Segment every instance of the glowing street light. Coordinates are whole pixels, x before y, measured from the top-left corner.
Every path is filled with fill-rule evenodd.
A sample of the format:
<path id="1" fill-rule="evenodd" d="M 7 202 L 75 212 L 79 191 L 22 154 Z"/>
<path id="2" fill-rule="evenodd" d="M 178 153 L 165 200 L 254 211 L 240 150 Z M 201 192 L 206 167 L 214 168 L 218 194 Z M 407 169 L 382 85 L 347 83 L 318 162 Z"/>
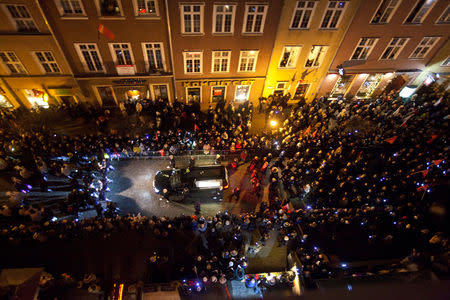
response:
<path id="1" fill-rule="evenodd" d="M 275 120 L 271 120 L 270 123 L 271 126 L 274 127 L 278 125 L 278 122 Z"/>

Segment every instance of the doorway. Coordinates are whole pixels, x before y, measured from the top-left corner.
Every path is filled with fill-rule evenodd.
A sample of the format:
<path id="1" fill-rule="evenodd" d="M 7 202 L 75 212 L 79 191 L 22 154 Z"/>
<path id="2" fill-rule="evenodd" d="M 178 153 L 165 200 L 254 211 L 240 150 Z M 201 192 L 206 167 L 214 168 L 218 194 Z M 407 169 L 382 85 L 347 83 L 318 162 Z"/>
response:
<path id="1" fill-rule="evenodd" d="M 115 100 L 113 88 L 110 86 L 101 86 L 96 88 L 102 101 L 102 106 L 105 107 L 112 107 L 116 106 L 116 102 Z"/>

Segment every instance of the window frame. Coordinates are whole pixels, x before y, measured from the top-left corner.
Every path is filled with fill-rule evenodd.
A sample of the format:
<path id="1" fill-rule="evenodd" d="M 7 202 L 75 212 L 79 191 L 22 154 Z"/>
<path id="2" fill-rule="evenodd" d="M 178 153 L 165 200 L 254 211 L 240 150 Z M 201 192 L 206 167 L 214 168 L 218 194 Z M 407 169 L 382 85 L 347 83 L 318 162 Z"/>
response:
<path id="1" fill-rule="evenodd" d="M 329 47 L 328 45 L 313 45 L 312 44 L 311 49 L 308 53 L 305 63 L 304 68 L 309 69 L 314 68 L 318 68 L 322 65 L 323 61 L 325 58 L 328 51 Z M 306 65 L 308 61 L 309 55 L 312 51 L 314 48 L 315 47 L 319 47 L 321 48 L 320 51 L 325 51 L 322 53 L 324 53 L 321 59 L 321 60 L 317 66 L 315 65 L 314 64 L 319 60 L 317 59 L 321 57 L 318 55 L 322 52 L 319 52 L 317 56 L 314 58 L 313 63 L 311 66 L 306 66 Z M 323 50 L 324 49 L 326 50 Z"/>
<path id="2" fill-rule="evenodd" d="M 252 73 L 256 72 L 256 67 L 259 54 L 259 50 L 240 50 L 239 62 L 238 64 L 237 73 Z M 250 71 L 246 70 L 248 69 L 248 61 L 247 59 L 245 71 L 240 71 L 241 67 L 241 60 L 244 52 L 248 52 L 252 55 L 255 55 L 253 66 L 253 69 Z M 255 53 L 250 53 L 253 52 Z"/>
<path id="3" fill-rule="evenodd" d="M 187 3 L 180 3 L 179 8 L 180 12 L 180 16 L 181 34 L 186 35 L 203 35 L 204 33 L 204 8 L 205 4 L 201 2 L 192 2 Z M 185 23 L 184 18 L 185 14 L 184 9 L 185 6 L 191 6 L 191 8 L 194 6 L 200 6 L 200 31 L 198 32 L 190 31 L 192 32 L 186 32 L 185 29 Z M 194 27 L 194 22 L 193 18 L 191 18 L 191 28 L 193 31 Z M 189 12 L 190 15 L 193 16 L 195 12 Z"/>
<path id="4" fill-rule="evenodd" d="M 74 43 L 74 47 L 83 66 L 84 71 L 87 73 L 106 73 L 106 69 L 101 56 L 97 43 L 87 42 L 89 43 Z M 92 60 L 94 66 L 96 70 L 94 71 L 89 70 L 89 67 L 87 62 L 83 54 L 83 50 L 79 48 L 82 44 L 83 45 L 87 47 L 92 44 L 95 48 L 96 49 L 87 49 L 88 53 L 89 51 L 89 56 Z M 102 71 L 98 71 L 91 53 L 92 50 L 95 50 L 99 59 L 99 61 L 102 67 Z"/>
<path id="5" fill-rule="evenodd" d="M 292 15 L 289 25 L 289 29 L 292 30 L 307 30 L 310 28 L 311 20 L 313 19 L 316 9 L 318 5 L 316 4 L 320 1 L 310 0 L 298 0 L 300 1 L 296 1 L 295 8 Z M 311 10 L 311 14 L 309 18 L 308 23 L 306 27 L 293 27 L 293 22 L 295 17 L 298 10 L 304 10 L 302 11 Z M 305 8 L 298 8 L 298 4 L 301 2 L 306 2 L 306 6 L 308 2 L 313 2 L 315 6 L 311 9 Z M 303 23 L 304 15 L 304 11 L 299 22 L 299 26 Z"/>
<path id="6" fill-rule="evenodd" d="M 29 10 L 27 5 L 23 3 L 15 3 L 13 4 L 9 3 L 0 4 L 3 8 L 7 17 L 13 25 L 16 30 L 16 32 L 23 33 L 39 33 L 40 31 L 36 24 L 32 15 Z M 11 15 L 10 10 L 9 12 L 8 6 L 12 6 L 16 7 L 16 11 L 18 6 L 23 6 L 26 10 L 26 11 L 29 16 L 29 18 L 18 18 L 18 19 Z M 22 21 L 26 20 L 31 21 L 35 29 L 35 30 L 20 31 L 17 23 L 16 20 L 22 20 Z"/>
<path id="7" fill-rule="evenodd" d="M 150 62 L 148 58 L 147 51 L 150 49 L 145 46 L 149 44 L 153 45 L 152 46 L 152 49 L 157 49 L 153 47 L 156 44 L 160 44 L 161 57 L 162 63 L 162 68 L 157 68 L 157 70 L 162 70 L 164 73 L 167 70 L 166 65 L 165 57 L 164 46 L 163 42 L 142 42 L 141 44 L 144 58 L 145 62 L 145 67 L 146 73 L 150 73 Z M 156 64 L 156 57 L 154 57 L 155 61 Z M 153 55 L 155 56 L 154 52 Z"/>
<path id="8" fill-rule="evenodd" d="M 321 19 L 320 18 L 320 23 L 318 29 L 321 30 L 338 30 L 341 23 L 344 15 L 349 5 L 350 1 L 346 0 L 342 1 L 328 0 L 328 3 L 326 8 L 325 9 Z M 331 21 L 334 16 L 334 12 L 329 21 L 327 27 L 322 27 L 322 24 L 327 12 L 330 8 L 329 7 L 329 3 L 331 2 L 344 2 L 346 3 L 344 8 L 342 9 L 331 8 L 331 10 L 336 11 L 340 10 L 341 11 L 342 11 L 338 21 L 336 24 L 337 25 L 333 28 L 328 27 Z"/>
<path id="9" fill-rule="evenodd" d="M 444 59 L 440 65 L 442 67 L 450 67 L 450 54 L 448 57 Z M 447 64 L 444 63 L 448 62 L 447 63 Z"/>
<path id="10" fill-rule="evenodd" d="M 151 14 L 148 13 L 142 14 L 139 13 L 138 4 L 138 0 L 133 0 L 133 6 L 135 13 L 135 19 L 159 19 L 160 17 L 159 5 L 158 0 L 150 0 L 154 2 L 155 6 L 155 13 Z M 146 8 L 147 7 L 147 3 L 145 3 Z"/>
<path id="11" fill-rule="evenodd" d="M 62 74 L 62 71 L 56 60 L 56 58 L 51 50 L 38 50 L 34 51 L 31 51 L 35 60 L 38 64 L 43 74 Z M 51 62 L 55 64 L 59 71 L 58 72 L 54 72 L 52 67 L 50 66 Z M 51 72 L 47 72 L 43 64 L 47 64 L 50 69 L 52 70 Z M 50 54 L 53 59 L 52 61 L 49 61 L 47 55 L 44 53 L 50 53 Z M 38 54 L 39 52 L 41 55 L 45 60 L 44 62 L 39 59 Z"/>
<path id="12" fill-rule="evenodd" d="M 392 37 L 386 47 L 382 52 L 379 59 L 381 61 L 389 61 L 396 60 L 405 47 L 408 43 L 410 39 L 409 37 Z M 391 42 L 395 39 L 406 39 L 403 45 L 397 51 L 395 56 L 391 59 L 387 58 L 383 58 L 383 56 L 386 51 L 389 47 L 392 47 L 393 49 L 397 47 L 398 42 L 393 46 L 391 46 Z M 392 49 L 391 52 L 388 54 L 392 53 Z"/>
<path id="13" fill-rule="evenodd" d="M 88 18 L 82 0 L 68 0 L 72 9 L 73 9 L 72 2 L 73 1 L 78 1 L 79 4 L 82 11 L 82 13 L 80 14 L 73 13 L 69 14 L 64 13 L 64 9 L 62 3 L 60 2 L 64 0 L 54 0 L 56 6 L 61 18 L 64 19 L 86 19 Z"/>
<path id="14" fill-rule="evenodd" d="M 233 98 L 233 102 L 245 103 L 246 101 L 250 101 L 250 98 L 252 85 L 248 84 L 245 85 L 241 84 L 240 85 L 236 85 L 235 88 L 234 96 Z M 236 100 L 236 96 L 238 89 L 239 86 L 247 86 L 249 87 L 248 91 L 248 95 L 246 100 Z"/>
<path id="15" fill-rule="evenodd" d="M 384 0 L 378 5 L 378 6 L 373 15 L 370 22 L 368 23 L 371 25 L 382 25 L 389 24 L 393 16 L 396 12 L 398 8 L 403 0 L 398 0 L 397 4 L 396 5 L 392 11 L 390 15 L 387 19 L 386 22 L 380 22 L 374 23 L 373 21 L 378 11 L 382 5 Z M 385 0 L 391 2 L 395 0 Z M 383 18 L 384 12 L 380 18 L 381 21 L 382 16 Z"/>
<path id="16" fill-rule="evenodd" d="M 442 14 L 438 17 L 435 23 L 435 24 L 442 25 L 446 25 L 450 24 L 450 20 L 446 22 L 440 22 L 440 20 L 448 11 L 448 16 L 450 16 L 450 4 L 449 4 Z"/>
<path id="17" fill-rule="evenodd" d="M 122 51 L 124 51 L 121 46 L 125 44 L 128 45 L 128 49 L 133 68 L 136 74 L 136 65 L 132 49 L 131 44 L 132 43 L 126 42 L 116 42 L 112 43 L 108 43 L 108 44 L 110 51 L 111 56 L 113 59 L 115 68 L 117 68 L 117 66 L 119 66 L 118 62 L 118 58 L 116 53 L 115 52 L 114 45 L 118 44 L 119 45 L 120 45 Z M 124 60 L 126 60 L 125 58 L 124 56 Z M 130 64 L 126 64 L 124 65 L 128 65 Z M 127 62 L 125 61 L 124 61 L 125 63 Z"/>
<path id="18" fill-rule="evenodd" d="M 214 94 L 213 95 L 214 89 L 216 87 L 224 88 L 224 96 L 223 96 L 225 101 L 226 101 L 227 89 L 228 91 L 227 87 L 229 86 L 225 85 L 214 85 L 213 87 L 212 85 L 210 89 L 211 91 L 210 103 L 216 103 L 218 102 L 213 102 L 213 98 Z"/>
<path id="19" fill-rule="evenodd" d="M 9 64 L 13 64 L 14 67 L 17 71 L 17 66 L 15 65 L 20 65 L 21 67 L 24 71 L 23 73 L 17 72 L 19 73 L 13 73 L 8 66 L 8 62 L 4 62 L 0 57 L 0 63 L 9 74 L 10 75 L 27 75 L 29 74 L 25 67 L 24 66 L 21 61 L 16 54 L 15 51 L 7 50 L 2 50 L 0 53 L 4 53 L 7 58 L 10 59 L 11 59 L 8 53 L 12 53 L 15 57 L 17 60 L 17 62 L 13 62 Z"/>
<path id="20" fill-rule="evenodd" d="M 212 34 L 219 35 L 232 35 L 234 34 L 235 24 L 235 20 L 237 5 L 235 4 L 220 4 L 214 3 L 213 8 L 212 28 Z M 229 32 L 217 32 L 216 30 L 217 14 L 220 14 L 225 15 L 230 13 L 226 13 L 222 12 L 217 13 L 216 8 L 219 6 L 229 6 L 233 7 L 232 15 L 231 20 L 231 31 Z M 225 23 L 223 20 L 222 28 L 224 29 L 225 25 Z"/>
<path id="21" fill-rule="evenodd" d="M 189 104 L 189 100 L 188 96 L 189 98 L 188 90 L 191 89 L 198 88 L 200 91 L 200 98 L 198 103 L 202 103 L 203 98 L 202 95 L 203 90 L 201 85 L 199 86 L 186 86 L 185 89 L 186 100 L 186 104 Z"/>
<path id="22" fill-rule="evenodd" d="M 403 24 L 406 25 L 421 25 L 428 16 L 431 11 L 434 7 L 438 1 L 439 0 L 432 0 L 434 1 L 432 5 L 430 6 L 428 10 L 423 16 L 419 23 L 407 22 L 407 20 L 410 16 L 411 14 L 414 10 L 421 0 L 417 0 L 409 12 L 404 20 Z M 419 10 L 419 11 L 422 9 L 423 5 L 422 6 Z M 416 16 L 412 19 L 415 19 L 417 15 L 416 13 Z"/>
<path id="23" fill-rule="evenodd" d="M 412 60 L 421 60 L 425 59 L 428 54 L 429 56 L 430 51 L 436 46 L 441 38 L 440 36 L 424 36 L 413 50 L 408 58 Z M 429 46 L 428 49 L 423 56 L 419 58 L 417 57 L 412 57 L 414 53 L 415 53 L 417 48 L 422 47 L 421 45 L 424 39 L 426 39 L 427 38 L 436 38 L 432 45 Z M 426 46 L 425 44 L 424 46 Z"/>
<path id="24" fill-rule="evenodd" d="M 300 45 L 284 45 L 281 54 L 277 67 L 279 69 L 295 69 L 297 66 L 298 61 L 302 48 L 302 46 Z M 294 48 L 298 48 L 298 51 L 296 56 L 293 61 L 293 66 L 281 66 L 281 63 L 283 59 L 287 47 Z M 289 56 L 290 59 L 291 55 L 291 53 Z M 289 62 L 289 59 L 288 60 Z"/>
<path id="25" fill-rule="evenodd" d="M 366 61 L 370 57 L 371 53 L 375 47 L 380 38 L 378 37 L 361 37 L 358 41 L 356 46 L 352 52 L 352 53 L 349 60 Z M 374 43 L 371 46 L 366 56 L 367 57 L 363 59 L 359 58 L 355 59 L 353 57 L 358 47 L 362 47 L 364 48 L 367 46 L 360 46 L 360 41 L 361 43 L 362 39 L 375 39 Z"/>
<path id="26" fill-rule="evenodd" d="M 242 31 L 241 33 L 244 35 L 262 35 L 264 32 L 265 23 L 269 6 L 267 3 L 254 3 L 256 4 L 250 3 L 245 3 L 245 11 L 243 20 Z M 256 7 L 262 6 L 264 7 L 263 18 L 262 16 L 260 31 L 258 32 L 254 32 L 253 30 L 256 23 L 254 18 L 253 22 L 252 29 L 251 33 L 246 31 L 248 17 L 249 15 L 248 8 L 251 6 L 258 6 Z M 255 13 L 251 13 L 251 14 L 256 16 L 260 13 L 256 11 Z"/>
<path id="27" fill-rule="evenodd" d="M 117 19 L 121 20 L 126 19 L 123 9 L 122 2 L 121 0 L 116 0 L 120 9 L 120 15 L 109 16 L 105 16 L 101 14 L 101 8 L 100 1 L 102 0 L 96 0 L 94 1 L 97 9 L 97 12 L 99 19 L 109 19 L 109 20 L 113 19 Z"/>
<path id="28" fill-rule="evenodd" d="M 213 50 L 211 54 L 211 73 L 229 73 L 230 71 L 231 54 L 231 50 Z M 227 60 L 227 70 L 225 71 L 214 71 L 215 61 L 215 59 L 220 59 L 220 65 L 222 68 L 223 59 L 224 59 L 221 55 L 219 58 L 215 58 L 214 55 L 214 54 L 218 52 L 223 53 L 223 52 L 227 52 L 227 54 L 228 54 L 226 58 Z"/>
<path id="29" fill-rule="evenodd" d="M 203 74 L 203 51 L 183 51 L 183 64 L 184 74 L 188 75 Z M 187 57 L 186 57 L 188 53 L 193 53 L 191 54 L 197 53 L 195 54 L 200 54 L 200 71 L 198 72 L 187 72 Z M 194 71 L 194 66 L 193 69 Z"/>

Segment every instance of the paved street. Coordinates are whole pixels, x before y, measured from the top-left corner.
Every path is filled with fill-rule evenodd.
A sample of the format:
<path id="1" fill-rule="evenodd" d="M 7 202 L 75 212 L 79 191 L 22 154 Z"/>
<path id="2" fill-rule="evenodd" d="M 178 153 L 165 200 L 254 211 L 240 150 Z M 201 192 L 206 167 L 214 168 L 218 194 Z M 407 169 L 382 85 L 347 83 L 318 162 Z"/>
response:
<path id="1" fill-rule="evenodd" d="M 246 165 L 240 166 L 235 173 L 230 174 L 230 187 L 223 192 L 223 201 L 220 203 L 219 198 L 213 199 L 217 196 L 214 191 L 204 191 L 192 194 L 187 198 L 185 202 L 179 203 L 171 201 L 167 201 L 153 191 L 153 179 L 157 171 L 167 169 L 168 163 L 168 159 L 157 158 L 153 159 L 137 159 L 116 161 L 112 164 L 115 168 L 108 177 L 114 181 L 109 186 L 111 190 L 108 195 L 108 199 L 117 202 L 118 206 L 122 213 L 140 214 L 149 216 L 153 215 L 162 216 L 178 216 L 181 214 L 189 215 L 194 213 L 194 203 L 200 199 L 201 205 L 201 213 L 204 215 L 214 215 L 219 211 L 227 211 L 235 213 L 254 211 L 260 201 L 250 191 L 251 187 L 246 169 Z M 198 165 L 211 165 L 214 160 L 214 156 L 204 156 L 197 159 Z M 238 203 L 232 196 L 232 190 L 238 185 L 241 189 L 241 198 Z M 187 166 L 188 162 L 188 157 L 177 157 L 176 163 L 176 167 Z"/>

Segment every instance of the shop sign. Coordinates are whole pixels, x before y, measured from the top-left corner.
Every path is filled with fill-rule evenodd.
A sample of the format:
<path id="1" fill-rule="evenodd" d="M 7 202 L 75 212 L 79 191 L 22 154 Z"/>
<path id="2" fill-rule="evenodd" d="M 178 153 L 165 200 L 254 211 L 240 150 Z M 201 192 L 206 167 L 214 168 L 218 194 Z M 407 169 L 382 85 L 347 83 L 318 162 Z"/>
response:
<path id="1" fill-rule="evenodd" d="M 72 95 L 72 90 L 68 88 L 63 88 L 59 89 L 55 89 L 53 90 L 54 94 L 54 95 L 61 96 L 68 96 Z"/>
<path id="2" fill-rule="evenodd" d="M 145 79 L 122 79 L 118 80 L 112 80 L 113 84 L 118 85 L 141 85 L 146 84 L 147 80 Z"/>
<path id="3" fill-rule="evenodd" d="M 183 81 L 182 84 L 183 87 L 190 87 L 209 86 L 222 86 L 235 85 L 233 86 L 242 85 L 251 85 L 256 81 L 252 79 L 248 80 L 216 80 L 196 81 Z"/>

